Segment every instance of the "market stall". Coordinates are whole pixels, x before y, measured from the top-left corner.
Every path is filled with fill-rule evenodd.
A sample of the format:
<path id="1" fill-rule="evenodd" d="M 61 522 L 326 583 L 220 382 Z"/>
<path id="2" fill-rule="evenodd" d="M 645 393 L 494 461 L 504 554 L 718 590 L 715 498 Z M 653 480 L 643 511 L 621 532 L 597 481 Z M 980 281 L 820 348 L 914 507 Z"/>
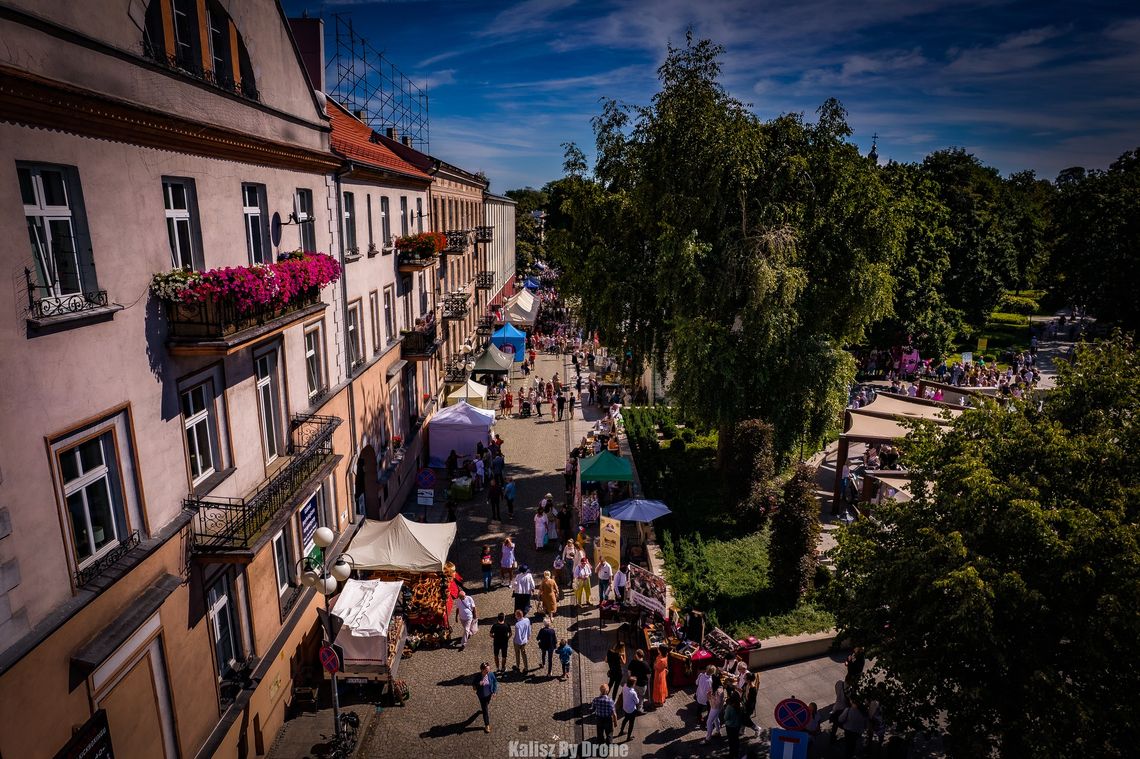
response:
<path id="1" fill-rule="evenodd" d="M 392 520 L 381 522 L 367 520 L 354 537 L 347 551 L 352 556 L 354 569 L 368 580 L 403 581 L 402 602 L 408 628 L 410 649 L 438 645 L 448 639 L 453 600 L 458 594 L 458 582 L 462 580 L 447 557 L 456 535 L 455 522 L 437 523 L 413 522 L 399 515 Z"/>
<path id="2" fill-rule="evenodd" d="M 446 407 L 435 414 L 427 424 L 431 467 L 442 467 L 450 452 L 455 449 L 461 460 L 473 455 L 479 442 L 488 443 L 491 429 L 495 420 L 495 411 L 478 408 L 461 400 L 455 405 Z"/>
<path id="3" fill-rule="evenodd" d="M 504 353 L 511 356 L 514 362 L 522 362 L 526 356 L 526 334 L 511 324 L 506 324 L 491 335 L 491 343 Z"/>
<path id="4" fill-rule="evenodd" d="M 512 298 L 508 303 L 506 311 L 506 316 L 508 323 L 517 327 L 532 327 L 538 318 L 541 303 L 541 299 L 528 290 L 524 289 Z"/>
<path id="5" fill-rule="evenodd" d="M 601 484 L 616 483 L 621 484 L 633 482 L 632 466 L 629 461 L 607 450 L 604 450 L 597 454 L 583 459 L 579 463 L 574 496 L 576 512 L 579 517 L 579 524 L 594 524 L 600 515 L 600 501 L 595 493 L 586 493 L 583 485 L 587 483 L 596 483 Z"/>
<path id="6" fill-rule="evenodd" d="M 394 614 L 403 586 L 403 581 L 363 580 L 347 580 L 332 609 L 332 614 L 344 621 L 335 641 L 342 651 L 341 670 L 350 682 L 376 682 L 388 685 L 390 689 L 397 676 L 406 640 L 406 627 L 402 619 Z"/>
<path id="7" fill-rule="evenodd" d="M 477 375 L 488 374 L 509 374 L 513 360 L 511 355 L 501 350 L 493 343 L 489 343 L 484 351 L 476 358 L 473 373 Z"/>
<path id="8" fill-rule="evenodd" d="M 469 379 L 446 397 L 449 405 L 465 402 L 473 406 L 484 409 L 492 408 L 489 404 L 488 397 L 489 391 L 487 386 L 479 383 L 472 379 Z"/>

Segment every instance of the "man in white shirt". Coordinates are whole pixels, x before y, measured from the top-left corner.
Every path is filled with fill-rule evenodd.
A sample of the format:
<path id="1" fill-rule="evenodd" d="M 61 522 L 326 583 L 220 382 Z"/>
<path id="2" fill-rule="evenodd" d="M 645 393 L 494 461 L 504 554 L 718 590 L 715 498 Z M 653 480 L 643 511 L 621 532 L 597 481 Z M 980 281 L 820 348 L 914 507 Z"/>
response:
<path id="1" fill-rule="evenodd" d="M 614 593 L 615 597 L 619 603 L 623 603 L 625 599 L 625 594 L 628 583 L 628 575 L 625 569 L 621 569 L 615 574 L 613 579 Z"/>
<path id="2" fill-rule="evenodd" d="M 459 622 L 463 629 L 460 651 L 464 649 L 469 638 L 477 632 L 478 621 L 474 599 L 468 596 L 464 591 L 460 589 L 455 606 L 455 619 Z"/>
<path id="3" fill-rule="evenodd" d="M 616 737 L 620 737 L 629 725 L 629 738 L 632 739 L 635 720 L 638 714 L 641 700 L 636 689 L 637 678 L 631 676 L 622 690 L 620 696 L 621 710 L 624 716 Z"/>
<path id="4" fill-rule="evenodd" d="M 476 457 L 475 464 L 475 481 L 474 486 L 476 490 L 481 490 L 483 486 L 485 471 L 485 467 L 482 459 Z"/>
<path id="5" fill-rule="evenodd" d="M 530 572 L 528 566 L 524 564 L 520 568 L 520 573 L 512 580 L 511 587 L 514 599 L 515 609 L 522 611 L 525 616 L 528 613 L 532 595 L 535 589 L 535 582 L 533 576 Z"/>
<path id="6" fill-rule="evenodd" d="M 599 582 L 599 604 L 608 597 L 608 593 L 610 582 L 613 576 L 613 571 L 612 566 L 604 558 L 597 568 L 596 572 Z"/>
<path id="7" fill-rule="evenodd" d="M 709 696 L 712 690 L 713 684 L 713 676 L 715 672 L 715 667 L 711 665 L 697 677 L 695 698 L 700 707 L 698 728 L 704 723 L 704 716 L 709 704 Z"/>
<path id="8" fill-rule="evenodd" d="M 515 660 L 514 671 L 520 671 L 520 659 L 521 661 L 521 673 L 525 675 L 529 670 L 529 664 L 526 646 L 529 642 L 531 630 L 530 622 L 521 610 L 516 610 L 513 638 L 513 643 Z"/>

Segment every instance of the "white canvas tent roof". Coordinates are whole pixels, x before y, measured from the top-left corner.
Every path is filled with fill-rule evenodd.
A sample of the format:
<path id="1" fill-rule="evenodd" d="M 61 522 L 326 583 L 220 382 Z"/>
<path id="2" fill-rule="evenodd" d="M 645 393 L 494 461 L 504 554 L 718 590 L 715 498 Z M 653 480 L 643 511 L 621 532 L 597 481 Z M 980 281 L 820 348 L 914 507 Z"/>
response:
<path id="1" fill-rule="evenodd" d="M 477 382 L 469 378 L 466 383 L 453 392 L 447 397 L 449 402 L 455 403 L 461 401 L 465 401 L 471 405 L 486 408 L 488 388 L 484 385 Z"/>
<path id="2" fill-rule="evenodd" d="M 912 495 L 910 491 L 911 481 L 910 475 L 906 472 L 894 470 L 879 470 L 877 471 L 867 471 L 867 476 L 871 477 L 896 491 L 892 498 L 900 503 L 912 500 Z"/>
<path id="3" fill-rule="evenodd" d="M 495 411 L 480 409 L 462 401 L 454 405 L 446 407 L 435 414 L 430 420 L 429 425 L 437 428 L 450 427 L 480 427 L 488 429 L 493 425 L 495 418 Z"/>
<path id="4" fill-rule="evenodd" d="M 857 410 L 864 412 L 868 412 L 890 416 L 927 419 L 940 424 L 947 424 L 946 412 L 949 411 L 949 420 L 962 414 L 962 409 L 922 402 L 906 397 L 879 392 L 871 403 Z"/>
<path id="5" fill-rule="evenodd" d="M 434 523 L 423 523 L 413 522 L 398 514 L 394 519 L 387 521 L 366 520 L 351 542 L 347 552 L 351 555 L 356 569 L 425 572 L 441 572 L 456 534 L 456 522 Z"/>
<path id="6" fill-rule="evenodd" d="M 389 626 L 403 585 L 403 581 L 360 581 L 351 579 L 346 582 L 331 611 L 345 623 L 336 639 L 343 651 L 345 668 L 366 666 L 387 666 Z"/>
<path id="7" fill-rule="evenodd" d="M 891 418 L 886 418 L 864 413 L 860 410 L 850 410 L 849 414 L 851 419 L 851 425 L 843 434 L 845 438 L 862 441 L 891 441 L 908 435 L 909 429 L 900 422 Z"/>
<path id="8" fill-rule="evenodd" d="M 510 300 L 506 313 L 507 321 L 515 325 L 524 325 L 529 326 L 534 324 L 537 318 L 539 309 L 539 301 L 528 291 L 524 289 Z"/>
<path id="9" fill-rule="evenodd" d="M 441 467 L 451 450 L 455 450 L 461 458 L 473 455 L 479 442 L 488 443 L 490 430 L 494 423 L 496 412 L 492 410 L 481 409 L 461 400 L 454 405 L 449 406 L 436 413 L 429 421 L 427 427 L 429 443 L 430 464 Z"/>

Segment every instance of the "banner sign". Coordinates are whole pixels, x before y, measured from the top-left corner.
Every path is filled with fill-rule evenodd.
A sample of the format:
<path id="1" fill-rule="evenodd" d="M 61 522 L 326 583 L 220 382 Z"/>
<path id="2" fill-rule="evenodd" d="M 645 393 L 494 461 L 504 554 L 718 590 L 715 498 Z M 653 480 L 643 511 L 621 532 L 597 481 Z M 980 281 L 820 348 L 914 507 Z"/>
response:
<path id="1" fill-rule="evenodd" d="M 74 734 L 68 742 L 56 755 L 56 759 L 114 759 L 114 751 L 112 745 L 106 711 L 101 708 Z"/>
<path id="2" fill-rule="evenodd" d="M 600 519 L 600 532 L 599 555 L 596 559 L 597 564 L 602 560 L 607 560 L 615 572 L 620 568 L 620 547 L 621 521 L 603 515 Z"/>
<path id="3" fill-rule="evenodd" d="M 304 555 L 309 556 L 315 546 L 313 537 L 318 527 L 317 498 L 315 494 L 302 506 L 299 512 L 300 531 Z"/>
<path id="4" fill-rule="evenodd" d="M 663 579 L 636 565 L 631 564 L 629 568 L 629 588 L 628 593 L 630 601 L 636 605 L 655 612 L 663 618 L 666 616 L 666 584 Z"/>

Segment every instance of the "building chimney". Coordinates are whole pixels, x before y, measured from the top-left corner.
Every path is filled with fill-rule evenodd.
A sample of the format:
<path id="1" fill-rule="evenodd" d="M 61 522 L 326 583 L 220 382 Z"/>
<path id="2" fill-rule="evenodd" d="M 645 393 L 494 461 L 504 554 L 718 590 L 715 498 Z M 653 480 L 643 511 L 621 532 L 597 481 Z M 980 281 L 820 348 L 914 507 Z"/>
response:
<path id="1" fill-rule="evenodd" d="M 363 122 L 365 121 L 365 111 L 362 109 L 356 109 L 353 113 L 355 118 Z"/>
<path id="2" fill-rule="evenodd" d="M 319 18 L 291 18 L 289 22 L 291 31 L 296 42 L 300 57 L 314 89 L 320 92 L 325 93 L 325 81 L 324 70 L 325 55 L 323 21 Z"/>
<path id="3" fill-rule="evenodd" d="M 389 139 L 395 141 L 399 141 L 399 133 L 397 127 L 389 127 L 385 129 L 385 136 Z"/>
<path id="4" fill-rule="evenodd" d="M 401 139 L 402 144 L 407 147 L 412 148 L 412 139 L 410 135 L 404 135 Z"/>

